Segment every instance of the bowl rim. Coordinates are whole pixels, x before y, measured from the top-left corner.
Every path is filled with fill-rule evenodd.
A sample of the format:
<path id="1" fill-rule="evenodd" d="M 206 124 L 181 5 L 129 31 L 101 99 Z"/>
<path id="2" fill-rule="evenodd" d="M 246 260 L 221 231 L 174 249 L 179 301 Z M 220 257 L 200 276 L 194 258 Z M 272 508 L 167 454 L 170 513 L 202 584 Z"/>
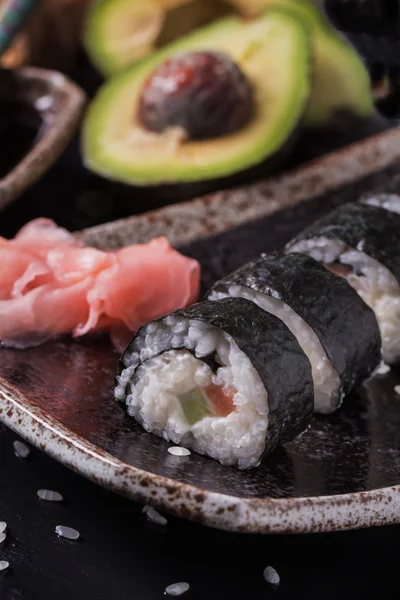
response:
<path id="1" fill-rule="evenodd" d="M 60 103 L 61 108 L 53 122 L 43 129 L 44 133 L 19 163 L 0 180 L 0 211 L 21 195 L 23 191 L 34 183 L 54 164 L 66 147 L 78 127 L 86 101 L 86 93 L 67 76 L 57 71 L 28 66 L 19 68 L 14 70 L 16 77 L 27 82 L 43 82 L 48 86 L 46 95 L 53 96 L 57 93 L 61 99 Z"/>

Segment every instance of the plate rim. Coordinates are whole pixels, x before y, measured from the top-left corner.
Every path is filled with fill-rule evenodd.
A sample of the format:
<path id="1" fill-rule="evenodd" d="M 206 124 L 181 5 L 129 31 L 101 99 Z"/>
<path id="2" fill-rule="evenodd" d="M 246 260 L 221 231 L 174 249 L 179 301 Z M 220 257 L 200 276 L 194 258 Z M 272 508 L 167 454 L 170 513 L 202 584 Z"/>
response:
<path id="1" fill-rule="evenodd" d="M 400 485 L 344 494 L 291 498 L 244 498 L 211 491 L 146 471 L 124 462 L 67 429 L 62 423 L 49 417 L 44 411 L 31 405 L 19 392 L 0 378 L 0 420 L 21 437 L 62 464 L 84 476 L 95 483 L 138 502 L 151 505 L 168 513 L 218 529 L 237 533 L 260 534 L 298 534 L 340 531 L 400 523 Z"/>
<path id="2" fill-rule="evenodd" d="M 186 201 L 174 203 L 136 215 L 110 221 L 75 232 L 76 237 L 87 244 L 104 249 L 114 249 L 134 243 L 144 243 L 155 237 L 165 235 L 173 246 L 179 246 L 226 231 L 297 205 L 339 188 L 395 164 L 400 165 L 400 122 L 389 129 L 327 153 L 283 172 L 248 185 L 224 189 Z"/>

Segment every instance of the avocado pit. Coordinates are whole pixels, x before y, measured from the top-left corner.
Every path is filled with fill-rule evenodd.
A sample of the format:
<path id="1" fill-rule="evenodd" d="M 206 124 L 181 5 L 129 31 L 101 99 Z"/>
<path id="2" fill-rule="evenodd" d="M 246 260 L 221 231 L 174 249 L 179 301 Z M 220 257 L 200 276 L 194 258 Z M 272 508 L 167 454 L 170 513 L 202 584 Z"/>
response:
<path id="1" fill-rule="evenodd" d="M 152 72 L 145 82 L 139 99 L 138 117 L 142 126 L 153 133 L 161 133 L 170 128 L 182 128 L 186 133 L 188 139 L 195 140 L 209 139 L 233 133 L 244 127 L 250 120 L 254 111 L 254 99 L 252 86 L 238 65 L 226 54 L 219 52 L 202 52 L 198 51 L 177 54 L 166 60 Z"/>

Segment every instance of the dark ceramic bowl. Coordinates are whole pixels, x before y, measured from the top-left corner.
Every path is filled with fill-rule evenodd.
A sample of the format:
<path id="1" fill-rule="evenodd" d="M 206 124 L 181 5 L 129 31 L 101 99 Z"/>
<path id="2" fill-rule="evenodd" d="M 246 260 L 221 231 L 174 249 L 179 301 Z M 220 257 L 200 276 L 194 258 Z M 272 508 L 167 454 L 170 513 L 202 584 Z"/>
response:
<path id="1" fill-rule="evenodd" d="M 53 71 L 30 67 L 25 67 L 20 69 L 0 71 L 0 140 L 2 151 L 0 155 L 0 210 L 15 199 L 47 171 L 61 154 L 75 132 L 81 116 L 85 102 L 85 93 L 61 73 Z"/>

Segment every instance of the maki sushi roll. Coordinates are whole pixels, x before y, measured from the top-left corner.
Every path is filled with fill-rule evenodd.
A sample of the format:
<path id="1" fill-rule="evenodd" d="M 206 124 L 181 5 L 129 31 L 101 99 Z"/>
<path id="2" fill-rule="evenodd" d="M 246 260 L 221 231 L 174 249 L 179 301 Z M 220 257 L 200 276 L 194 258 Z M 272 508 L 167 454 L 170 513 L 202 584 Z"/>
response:
<path id="1" fill-rule="evenodd" d="M 296 252 L 305 253 L 323 264 L 335 274 L 344 278 L 358 293 L 368 306 L 372 308 L 379 325 L 382 341 L 382 359 L 389 364 L 399 363 L 400 356 L 400 215 L 388 208 L 394 205 L 386 200 L 379 206 L 371 205 L 372 201 L 342 206 L 315 223 L 287 245 L 286 253 Z M 354 330 L 354 335 L 360 335 L 360 330 Z"/>
<path id="2" fill-rule="evenodd" d="M 264 310 L 282 320 L 294 335 L 311 362 L 314 387 L 315 411 L 321 413 L 330 413 L 339 407 L 343 398 L 356 386 L 369 376 L 381 360 L 380 351 L 381 343 L 379 329 L 373 312 L 343 278 L 336 277 L 311 257 L 300 254 L 283 255 L 265 255 L 245 265 L 215 284 L 208 296 L 211 301 L 229 297 L 241 297 L 252 301 Z M 357 333 L 356 337 L 348 334 L 353 328 Z"/>
<path id="3" fill-rule="evenodd" d="M 211 457 L 226 465 L 233 465 L 243 469 L 257 466 L 264 455 L 270 452 L 278 445 L 293 439 L 307 428 L 312 415 L 314 400 L 312 375 L 310 362 L 293 334 L 281 320 L 261 309 L 254 303 L 242 298 L 228 298 L 214 302 L 204 301 L 151 323 L 140 329 L 121 358 L 115 389 L 115 399 L 125 404 L 128 414 L 136 419 L 147 431 Z"/>

